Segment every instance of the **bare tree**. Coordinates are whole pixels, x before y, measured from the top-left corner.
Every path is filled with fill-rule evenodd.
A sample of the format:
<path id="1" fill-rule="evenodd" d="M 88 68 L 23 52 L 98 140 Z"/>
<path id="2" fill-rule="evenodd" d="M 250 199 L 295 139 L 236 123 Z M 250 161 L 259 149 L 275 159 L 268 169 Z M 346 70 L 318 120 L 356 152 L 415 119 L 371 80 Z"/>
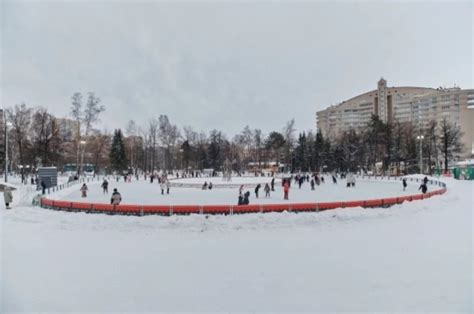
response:
<path id="1" fill-rule="evenodd" d="M 82 95 L 79 93 L 75 93 L 72 97 L 71 115 L 77 124 L 76 143 L 77 152 L 76 157 L 77 164 L 79 164 L 79 152 L 82 157 L 84 155 L 86 147 L 86 143 L 80 147 L 81 140 L 83 136 L 87 138 L 92 128 L 93 124 L 99 121 L 99 117 L 101 112 L 105 111 L 105 107 L 103 105 L 99 105 L 101 100 L 92 92 L 89 92 L 85 108 L 82 107 Z M 77 168 L 79 173 L 81 173 L 83 169 Z M 84 130 L 82 135 L 81 129 L 83 125 Z"/>
<path id="2" fill-rule="evenodd" d="M 137 126 L 134 120 L 129 120 L 126 130 L 126 134 L 128 138 L 126 138 L 126 144 L 129 156 L 128 160 L 130 161 L 130 165 L 135 171 L 137 167 L 136 163 L 136 159 L 137 151 L 136 153 L 137 135 Z"/>
<path id="3" fill-rule="evenodd" d="M 155 169 L 156 163 L 156 152 L 158 140 L 159 130 L 159 122 L 156 118 L 152 118 L 149 120 L 148 129 L 148 140 L 150 144 L 151 156 L 150 160 L 151 162 L 150 166 L 150 170 L 152 173 Z"/>
<path id="4" fill-rule="evenodd" d="M 176 125 L 172 125 L 169 121 L 168 117 L 165 115 L 159 115 L 159 135 L 162 145 L 166 148 L 164 159 L 165 164 L 164 167 L 165 170 L 172 167 L 172 153 L 171 149 L 175 146 L 177 141 L 180 137 L 180 133 L 178 128 Z"/>
<path id="5" fill-rule="evenodd" d="M 294 147 L 295 141 L 295 134 L 296 130 L 294 126 L 295 125 L 295 121 L 296 120 L 292 119 L 288 121 L 287 122 L 283 130 L 283 133 L 285 141 L 284 147 L 285 149 L 285 161 L 286 165 L 289 165 L 291 160 L 292 151 Z"/>
<path id="6" fill-rule="evenodd" d="M 462 133 L 458 125 L 451 124 L 446 118 L 442 120 L 440 127 L 440 137 L 439 135 L 441 149 L 444 159 L 444 171 L 447 172 L 449 167 L 449 160 L 456 156 L 454 155 L 462 151 L 462 146 L 461 139 Z"/>
<path id="7" fill-rule="evenodd" d="M 431 120 L 428 125 L 424 132 L 425 141 L 423 142 L 424 146 L 424 151 L 427 157 L 429 171 L 430 176 L 433 172 L 432 163 L 433 158 L 436 162 L 438 158 L 438 146 L 439 136 L 437 130 L 437 123 L 435 120 Z"/>
<path id="8" fill-rule="evenodd" d="M 22 182 L 24 181 L 25 155 L 25 151 L 27 146 L 29 142 L 29 133 L 31 121 L 31 108 L 27 108 L 24 103 L 20 105 L 16 105 L 12 108 L 7 109 L 6 113 L 7 115 L 7 119 L 12 125 L 12 131 L 14 140 L 18 149 L 19 157 L 19 161 L 21 166 L 21 170 Z"/>
<path id="9" fill-rule="evenodd" d="M 253 141 L 255 149 L 255 153 L 254 154 L 255 158 L 254 158 L 257 163 L 258 163 L 259 169 L 261 169 L 261 162 L 263 142 L 262 137 L 263 139 L 262 131 L 259 129 L 255 129 L 253 132 Z"/>
<path id="10" fill-rule="evenodd" d="M 95 167 L 95 170 L 98 171 L 107 164 L 108 160 L 108 153 L 110 149 L 111 141 L 111 135 L 106 131 L 103 133 L 99 131 L 93 131 L 93 135 L 90 136 L 91 146 L 90 144 L 91 149 L 92 161 Z"/>
<path id="11" fill-rule="evenodd" d="M 59 131 L 58 126 L 55 117 L 48 113 L 47 109 L 40 107 L 34 113 L 32 118 L 31 133 L 33 137 L 32 139 L 36 156 L 41 156 L 42 162 L 50 165 L 53 161 L 57 161 L 57 158 L 53 158 L 53 156 L 58 156 L 59 141 L 58 137 L 59 135 Z M 56 149 L 52 150 L 52 144 L 56 144 Z"/>

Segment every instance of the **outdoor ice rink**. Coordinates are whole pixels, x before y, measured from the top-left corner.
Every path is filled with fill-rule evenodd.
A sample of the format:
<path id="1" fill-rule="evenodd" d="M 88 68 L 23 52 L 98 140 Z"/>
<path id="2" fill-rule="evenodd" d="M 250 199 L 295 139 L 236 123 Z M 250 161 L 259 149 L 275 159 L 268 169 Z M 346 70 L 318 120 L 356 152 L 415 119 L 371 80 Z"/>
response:
<path id="1" fill-rule="evenodd" d="M 250 204 L 266 204 L 290 202 L 295 203 L 343 201 L 358 200 L 418 194 L 419 183 L 409 182 L 405 192 L 400 181 L 376 180 L 361 179 L 357 180 L 355 188 L 347 188 L 345 179 L 339 179 L 337 184 L 333 184 L 330 177 L 325 178 L 326 183 L 318 185 L 313 192 L 309 183 L 305 181 L 300 190 L 297 183 L 292 182 L 289 201 L 283 200 L 283 191 L 279 178 L 275 183 L 275 191 L 271 193 L 270 198 L 265 198 L 265 193 L 263 189 L 265 183 L 270 183 L 271 178 L 265 177 L 237 177 L 228 182 L 219 177 L 209 178 L 196 178 L 172 180 L 173 185 L 182 183 L 191 184 L 197 184 L 197 187 L 181 187 L 171 186 L 169 195 L 161 195 L 160 186 L 156 180 L 152 183 L 142 179 L 137 181 L 132 178 L 132 182 L 123 182 L 122 178 L 118 183 L 111 177 L 109 181 L 109 194 L 103 194 L 101 186 L 102 181 L 95 181 L 88 184 L 89 191 L 87 198 L 82 198 L 79 184 L 75 189 L 71 189 L 66 193 L 50 195 L 52 199 L 102 203 L 109 203 L 111 193 L 116 187 L 122 196 L 122 203 L 126 204 L 167 205 L 208 205 L 237 204 L 240 184 L 244 184 L 244 191 L 250 191 Z M 211 190 L 203 190 L 199 187 L 205 182 L 212 182 L 215 187 Z M 254 187 L 257 182 L 262 184 L 258 200 L 255 196 Z M 232 187 L 219 187 L 219 185 L 230 185 L 236 185 Z"/>

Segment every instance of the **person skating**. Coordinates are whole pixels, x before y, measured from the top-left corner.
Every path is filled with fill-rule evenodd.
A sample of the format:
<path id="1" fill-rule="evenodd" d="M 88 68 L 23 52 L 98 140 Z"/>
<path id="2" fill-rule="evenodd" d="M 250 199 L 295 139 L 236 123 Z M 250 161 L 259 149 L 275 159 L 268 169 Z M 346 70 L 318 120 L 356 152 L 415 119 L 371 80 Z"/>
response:
<path id="1" fill-rule="evenodd" d="M 428 188 L 427 189 L 427 185 L 423 182 L 420 186 L 418 190 L 422 189 L 421 190 L 424 195 L 426 193 Z"/>
<path id="2" fill-rule="evenodd" d="M 206 190 L 208 187 L 207 181 L 205 181 L 202 187 L 202 190 Z"/>
<path id="3" fill-rule="evenodd" d="M 104 180 L 101 186 L 102 186 L 103 190 L 103 194 L 108 194 L 108 182 L 105 178 Z"/>
<path id="4" fill-rule="evenodd" d="M 213 187 L 212 182 L 210 182 L 208 188 L 210 190 L 212 190 Z"/>
<path id="5" fill-rule="evenodd" d="M 271 181 L 271 191 L 275 191 L 274 186 L 275 180 L 274 176 Z"/>
<path id="6" fill-rule="evenodd" d="M 85 198 L 86 196 L 87 198 L 87 193 L 88 189 L 87 185 L 84 183 L 81 188 L 80 190 L 81 192 L 81 197 Z"/>
<path id="7" fill-rule="evenodd" d="M 320 177 L 319 179 L 318 175 L 315 175 L 314 179 L 315 183 L 315 184 L 319 186 L 320 184 Z"/>
<path id="8" fill-rule="evenodd" d="M 426 186 L 428 182 L 428 178 L 425 176 L 423 180 L 423 181 Z"/>
<path id="9" fill-rule="evenodd" d="M 170 184 L 169 180 L 166 180 L 165 184 L 166 186 L 167 194 L 169 194 L 170 188 Z"/>
<path id="10" fill-rule="evenodd" d="M 270 187 L 268 183 L 266 183 L 264 188 L 265 194 L 266 199 L 268 197 L 270 197 Z"/>
<path id="11" fill-rule="evenodd" d="M 117 190 L 116 188 L 115 188 L 112 195 L 111 200 L 111 204 L 114 205 L 119 205 L 121 201 L 122 200 L 121 195 Z"/>
<path id="12" fill-rule="evenodd" d="M 310 183 L 311 187 L 311 190 L 315 190 L 315 183 L 314 179 L 311 179 Z"/>
<path id="13" fill-rule="evenodd" d="M 248 190 L 244 195 L 243 201 L 243 205 L 248 205 L 249 203 L 249 199 L 250 193 Z"/>
<path id="14" fill-rule="evenodd" d="M 261 187 L 261 184 L 260 183 L 256 186 L 255 191 L 256 198 L 259 198 L 259 191 Z"/>
<path id="15" fill-rule="evenodd" d="M 335 175 L 332 175 L 332 179 L 334 184 L 337 184 L 337 179 Z"/>
<path id="16" fill-rule="evenodd" d="M 289 186 L 288 182 L 285 182 L 283 187 L 284 193 L 284 199 L 287 200 L 289 199 Z"/>
<path id="17" fill-rule="evenodd" d="M 42 194 L 45 195 L 46 185 L 47 184 L 43 181 L 41 181 Z"/>
<path id="18" fill-rule="evenodd" d="M 164 192 L 166 188 L 166 184 L 163 179 L 160 184 L 161 192 L 162 195 L 164 195 Z"/>
<path id="19" fill-rule="evenodd" d="M 239 189 L 239 195 L 243 195 L 244 185 L 241 185 Z"/>
<path id="20" fill-rule="evenodd" d="M 7 209 L 11 209 L 10 204 L 13 200 L 13 197 L 11 189 L 9 186 L 5 186 L 4 191 L 4 196 L 5 208 Z"/>
<path id="21" fill-rule="evenodd" d="M 407 183 L 406 178 L 404 178 L 402 179 L 403 191 L 405 191 L 407 187 Z"/>
<path id="22" fill-rule="evenodd" d="M 238 198 L 238 205 L 243 205 L 243 196 L 241 193 Z"/>

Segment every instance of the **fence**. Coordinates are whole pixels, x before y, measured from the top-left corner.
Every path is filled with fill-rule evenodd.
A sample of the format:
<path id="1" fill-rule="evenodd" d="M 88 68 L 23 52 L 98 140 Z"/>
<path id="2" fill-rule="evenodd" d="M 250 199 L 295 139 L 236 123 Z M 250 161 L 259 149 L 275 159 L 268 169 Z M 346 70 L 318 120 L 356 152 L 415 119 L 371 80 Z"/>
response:
<path id="1" fill-rule="evenodd" d="M 306 203 L 262 204 L 242 205 L 148 205 L 126 204 L 117 205 L 94 203 L 75 202 L 54 200 L 42 198 L 40 204 L 41 207 L 50 209 L 77 212 L 114 214 L 131 215 L 141 216 L 154 214 L 157 215 L 171 215 L 206 214 L 231 214 L 281 212 L 285 211 L 296 212 L 315 212 L 340 208 L 367 207 L 386 207 L 402 203 L 408 201 L 422 200 L 437 195 L 444 194 L 447 190 L 446 184 L 436 180 L 429 180 L 429 184 L 440 187 L 441 188 L 425 194 L 418 194 L 405 196 L 375 199 L 348 201 L 328 202 Z M 376 180 L 402 180 L 394 177 L 372 177 L 364 176 Z M 421 182 L 423 179 L 412 178 L 408 178 L 407 181 L 412 182 Z"/>

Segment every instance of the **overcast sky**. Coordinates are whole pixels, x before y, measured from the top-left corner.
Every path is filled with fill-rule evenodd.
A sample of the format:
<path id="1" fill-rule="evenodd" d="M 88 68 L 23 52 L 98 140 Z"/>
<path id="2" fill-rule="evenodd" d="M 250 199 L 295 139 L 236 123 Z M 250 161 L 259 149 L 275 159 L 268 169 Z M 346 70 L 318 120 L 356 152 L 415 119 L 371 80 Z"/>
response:
<path id="1" fill-rule="evenodd" d="M 107 110 L 102 116 L 101 128 L 124 128 L 129 118 L 144 126 L 150 117 L 166 113 L 172 122 L 180 126 L 191 125 L 197 130 L 219 129 L 230 135 L 240 132 L 245 125 L 268 132 L 281 129 L 287 120 L 295 118 L 298 130 L 315 130 L 315 112 L 330 105 L 375 88 L 378 79 L 382 76 L 387 79 L 389 86 L 422 86 L 431 87 L 459 85 L 463 88 L 473 88 L 473 2 L 325 2 L 192 2 L 68 1 L 12 2 L 1 1 L 1 102 L 7 107 L 24 102 L 31 106 L 42 105 L 58 116 L 68 116 L 72 93 L 94 91 L 101 99 Z"/>

